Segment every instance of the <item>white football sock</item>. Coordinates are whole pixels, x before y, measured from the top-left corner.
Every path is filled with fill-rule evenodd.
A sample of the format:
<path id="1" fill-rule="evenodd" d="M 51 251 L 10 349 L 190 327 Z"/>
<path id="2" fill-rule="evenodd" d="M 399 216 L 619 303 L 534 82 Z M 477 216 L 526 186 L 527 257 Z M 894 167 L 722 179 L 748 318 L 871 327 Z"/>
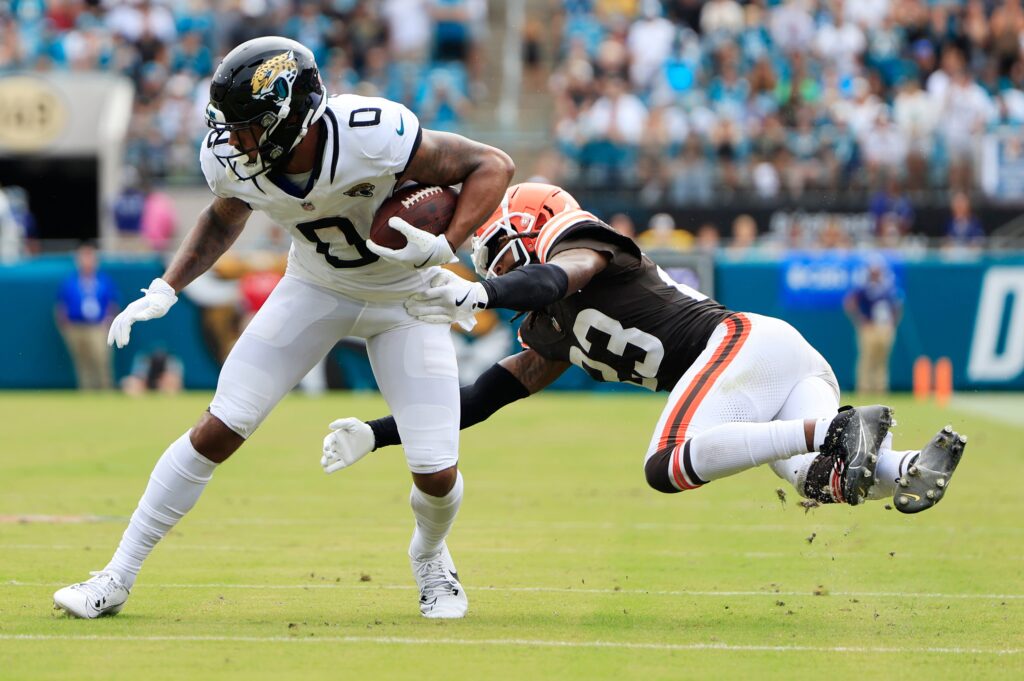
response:
<path id="1" fill-rule="evenodd" d="M 461 470 L 457 475 L 455 484 L 445 497 L 437 497 L 426 494 L 413 485 L 410 495 L 410 502 L 416 521 L 416 526 L 409 550 L 409 555 L 416 560 L 424 560 L 437 555 L 454 521 L 462 500 L 464 486 Z"/>
<path id="2" fill-rule="evenodd" d="M 762 423 L 730 423 L 719 425 L 689 439 L 690 462 L 696 475 L 705 482 L 728 476 L 756 466 L 807 452 L 803 419 Z"/>
<path id="3" fill-rule="evenodd" d="M 119 574 L 126 587 L 131 588 L 144 561 L 155 546 L 194 505 L 211 477 L 217 465 L 197 452 L 190 442 L 189 431 L 172 443 L 157 462 L 146 488 L 112 559 L 105 569 Z"/>
<path id="4" fill-rule="evenodd" d="M 872 487 L 868 496 L 869 499 L 880 499 L 890 497 L 895 493 L 898 479 L 907 473 L 907 469 L 914 457 L 918 454 L 920 450 L 891 450 L 892 440 L 892 433 L 888 433 L 879 449 L 879 459 L 876 466 L 875 476 L 876 482 Z"/>
<path id="5" fill-rule="evenodd" d="M 812 462 L 819 456 L 819 452 L 812 452 L 772 462 L 770 466 L 777 475 L 790 483 L 801 496 L 806 496 L 805 487 L 808 471 Z"/>
<path id="6" fill-rule="evenodd" d="M 820 451 L 825 439 L 828 429 L 835 417 L 817 418 L 813 439 L 814 447 L 814 451 Z"/>

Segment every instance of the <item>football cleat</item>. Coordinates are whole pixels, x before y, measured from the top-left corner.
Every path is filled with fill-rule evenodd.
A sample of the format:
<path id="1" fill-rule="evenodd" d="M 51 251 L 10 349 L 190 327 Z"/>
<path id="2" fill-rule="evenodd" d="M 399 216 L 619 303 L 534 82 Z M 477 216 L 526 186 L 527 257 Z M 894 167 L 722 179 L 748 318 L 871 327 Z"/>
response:
<path id="1" fill-rule="evenodd" d="M 424 618 L 463 618 L 468 608 L 468 599 L 462 586 L 446 544 L 442 544 L 441 552 L 431 559 L 420 561 L 410 557 L 412 569 L 420 594 L 419 606 Z"/>
<path id="2" fill-rule="evenodd" d="M 110 571 L 90 572 L 92 578 L 84 582 L 75 584 L 59 589 L 53 596 L 55 607 L 66 611 L 69 615 L 79 618 L 91 619 L 120 612 L 130 593 L 129 589 L 124 585 L 119 575 Z"/>
<path id="3" fill-rule="evenodd" d="M 832 458 L 839 473 L 837 501 L 857 506 L 865 500 L 874 482 L 874 473 L 878 458 L 879 447 L 892 425 L 892 409 L 879 404 L 865 407 L 843 407 L 830 424 L 821 451 Z"/>
<path id="4" fill-rule="evenodd" d="M 954 431 L 948 424 L 932 439 L 910 463 L 906 474 L 898 480 L 898 486 L 894 496 L 894 504 L 899 511 L 909 514 L 917 513 L 930 508 L 939 502 L 944 497 L 951 477 L 961 459 L 968 438 Z"/>

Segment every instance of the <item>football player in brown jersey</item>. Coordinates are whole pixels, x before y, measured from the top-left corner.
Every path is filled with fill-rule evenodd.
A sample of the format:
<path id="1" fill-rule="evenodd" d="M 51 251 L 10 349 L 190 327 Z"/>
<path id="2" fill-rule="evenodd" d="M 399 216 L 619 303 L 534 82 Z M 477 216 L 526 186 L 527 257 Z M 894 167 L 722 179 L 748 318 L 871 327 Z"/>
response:
<path id="1" fill-rule="evenodd" d="M 430 289 L 413 295 L 405 306 L 413 315 L 430 322 L 472 324 L 474 312 L 487 307 L 528 312 L 519 332 L 525 350 L 500 361 L 461 392 L 461 428 L 481 422 L 503 406 L 543 389 L 574 364 L 599 381 L 628 382 L 670 394 L 646 452 L 645 473 L 651 488 L 674 494 L 766 463 L 802 495 L 820 502 L 856 504 L 893 495 L 898 510 L 911 513 L 929 508 L 943 498 L 948 480 L 961 456 L 967 439 L 945 427 L 923 450 L 895 451 L 891 445 L 891 409 L 882 405 L 840 408 L 838 383 L 828 362 L 788 322 L 756 314 L 733 312 L 696 290 L 673 281 L 632 242 L 586 211 L 564 189 L 548 184 L 526 183 L 510 187 L 501 205 L 473 238 L 473 261 L 483 282 L 471 282 L 446 271 L 436 276 Z M 366 422 L 351 418 L 335 421 L 324 443 L 322 463 L 327 473 L 346 467 L 374 449 L 401 442 L 393 417 Z"/>

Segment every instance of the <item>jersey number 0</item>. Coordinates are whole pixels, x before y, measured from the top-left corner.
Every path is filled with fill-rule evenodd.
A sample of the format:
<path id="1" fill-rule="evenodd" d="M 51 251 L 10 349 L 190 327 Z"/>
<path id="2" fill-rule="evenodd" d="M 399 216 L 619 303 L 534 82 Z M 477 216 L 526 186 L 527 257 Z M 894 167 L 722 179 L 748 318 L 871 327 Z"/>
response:
<path id="1" fill-rule="evenodd" d="M 328 264 L 335 268 L 351 268 L 360 267 L 378 261 L 379 257 L 366 248 L 365 241 L 358 233 L 351 221 L 342 217 L 331 217 L 296 225 L 296 229 L 308 240 L 316 245 L 317 252 L 323 255 Z M 317 230 L 338 228 L 345 237 L 349 245 L 355 248 L 361 257 L 349 260 L 336 257 L 330 253 L 331 243 L 321 240 Z M 381 120 L 381 109 L 374 107 L 352 110 L 348 122 L 350 128 L 378 126 Z"/>

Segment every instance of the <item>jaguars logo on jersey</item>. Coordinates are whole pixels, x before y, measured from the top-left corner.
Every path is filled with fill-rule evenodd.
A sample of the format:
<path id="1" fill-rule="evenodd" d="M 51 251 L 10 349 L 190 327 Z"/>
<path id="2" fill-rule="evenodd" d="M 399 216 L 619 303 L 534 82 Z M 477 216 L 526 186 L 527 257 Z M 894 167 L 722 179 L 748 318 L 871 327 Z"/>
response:
<path id="1" fill-rule="evenodd" d="M 298 62 L 293 52 L 289 51 L 273 57 L 264 62 L 255 72 L 252 77 L 251 82 L 253 96 L 260 99 L 274 99 L 278 101 L 284 101 L 290 98 L 292 86 L 298 74 Z"/>

